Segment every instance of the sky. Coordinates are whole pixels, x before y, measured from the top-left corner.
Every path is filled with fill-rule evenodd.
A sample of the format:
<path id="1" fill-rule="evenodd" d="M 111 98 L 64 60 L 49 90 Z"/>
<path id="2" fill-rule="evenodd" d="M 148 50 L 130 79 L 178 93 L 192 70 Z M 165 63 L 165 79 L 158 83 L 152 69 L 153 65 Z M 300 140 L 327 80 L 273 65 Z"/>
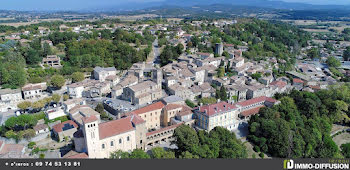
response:
<path id="1" fill-rule="evenodd" d="M 144 2 L 165 1 L 163 0 L 0 0 L 1 1 L 0 5 L 0 9 L 13 10 L 63 10 L 80 10 L 105 7 L 110 7 L 117 6 L 123 3 L 130 4 L 137 2 Z M 350 0 L 282 0 L 288 2 L 300 2 L 314 4 L 323 4 L 321 5 L 328 4 L 345 5 L 350 5 Z"/>
<path id="2" fill-rule="evenodd" d="M 300 2 L 318 5 L 325 5 L 329 4 L 338 5 L 350 5 L 350 0 L 284 0 L 282 1 L 289 2 Z"/>

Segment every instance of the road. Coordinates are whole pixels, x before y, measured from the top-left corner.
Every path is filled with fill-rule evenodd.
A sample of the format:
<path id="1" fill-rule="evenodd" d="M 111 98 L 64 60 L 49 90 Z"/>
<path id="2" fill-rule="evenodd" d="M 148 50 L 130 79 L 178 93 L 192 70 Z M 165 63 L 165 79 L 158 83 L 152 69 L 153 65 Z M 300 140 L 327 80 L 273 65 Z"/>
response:
<path id="1" fill-rule="evenodd" d="M 153 62 L 154 66 L 156 64 L 160 64 L 159 55 L 160 57 L 160 49 L 158 45 L 158 38 L 156 39 L 155 40 L 152 44 L 153 46 L 152 50 L 153 48 L 154 59 L 153 57 Z"/>

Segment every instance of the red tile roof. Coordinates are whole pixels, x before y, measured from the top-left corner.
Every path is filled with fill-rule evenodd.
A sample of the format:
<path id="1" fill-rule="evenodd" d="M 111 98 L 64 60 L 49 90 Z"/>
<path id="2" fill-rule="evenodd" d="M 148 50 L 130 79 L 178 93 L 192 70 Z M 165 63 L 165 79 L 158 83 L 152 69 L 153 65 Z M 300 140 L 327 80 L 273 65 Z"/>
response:
<path id="1" fill-rule="evenodd" d="M 172 110 L 180 108 L 182 108 L 182 105 L 178 104 L 169 104 L 164 107 L 166 110 Z"/>
<path id="2" fill-rule="evenodd" d="M 251 105 L 257 103 L 261 102 L 266 101 L 267 96 L 266 98 L 266 96 L 262 96 L 260 97 L 259 97 L 248 100 L 236 103 L 235 104 L 243 107 Z"/>
<path id="3" fill-rule="evenodd" d="M 277 86 L 280 88 L 284 88 L 287 84 L 286 82 L 282 81 L 274 81 L 270 83 L 270 85 Z"/>
<path id="4" fill-rule="evenodd" d="M 154 103 L 139 109 L 132 111 L 131 113 L 139 115 L 140 114 L 141 114 L 152 111 L 161 109 L 165 106 L 163 102 L 159 101 L 161 102 Z"/>
<path id="5" fill-rule="evenodd" d="M 229 110 L 236 109 L 237 107 L 226 102 L 223 101 L 218 103 L 202 106 L 198 107 L 200 112 L 203 112 L 207 114 L 205 115 L 211 116 L 224 111 Z"/>
<path id="6" fill-rule="evenodd" d="M 144 120 L 139 116 L 135 114 L 132 114 L 133 117 L 131 119 L 132 123 L 134 123 L 136 125 L 140 124 L 145 123 L 145 120 Z"/>
<path id="7" fill-rule="evenodd" d="M 100 140 L 113 136 L 127 132 L 133 130 L 134 128 L 131 122 L 132 115 L 127 117 L 123 118 L 107 122 L 99 124 L 99 136 Z"/>
<path id="8" fill-rule="evenodd" d="M 246 117 L 249 116 L 257 114 L 259 112 L 260 108 L 264 107 L 266 106 L 260 106 L 255 108 L 254 108 L 241 112 L 240 114 Z"/>
<path id="9" fill-rule="evenodd" d="M 80 153 L 78 154 L 77 154 L 67 157 L 69 159 L 78 159 L 85 158 L 89 158 L 87 154 L 85 153 Z"/>
<path id="10" fill-rule="evenodd" d="M 58 133 L 63 131 L 63 129 L 61 129 L 65 126 L 64 125 L 68 123 L 69 124 L 74 126 L 74 128 L 77 128 L 78 126 L 74 121 L 70 120 L 69 120 L 67 121 L 66 121 L 62 123 L 58 124 L 54 126 L 53 125 L 53 130 Z"/>
<path id="11" fill-rule="evenodd" d="M 177 124 L 176 124 L 162 128 L 151 132 L 146 133 L 146 136 L 149 136 L 155 134 L 160 133 L 164 131 L 171 130 L 169 129 L 174 129 L 181 125 L 182 124 L 184 123 L 179 123 Z"/>
<path id="12" fill-rule="evenodd" d="M 95 115 L 91 115 L 87 117 L 83 117 L 82 119 L 83 123 L 86 123 L 84 124 L 89 123 L 99 120 L 98 119 Z"/>
<path id="13" fill-rule="evenodd" d="M 300 79 L 296 78 L 294 78 L 293 81 L 293 83 L 304 83 L 304 81 Z"/>

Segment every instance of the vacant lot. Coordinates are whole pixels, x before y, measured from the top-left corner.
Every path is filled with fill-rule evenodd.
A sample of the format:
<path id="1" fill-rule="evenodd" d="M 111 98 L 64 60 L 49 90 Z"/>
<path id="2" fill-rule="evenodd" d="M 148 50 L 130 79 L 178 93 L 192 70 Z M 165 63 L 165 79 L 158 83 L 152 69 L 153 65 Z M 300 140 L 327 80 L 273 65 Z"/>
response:
<path id="1" fill-rule="evenodd" d="M 345 132 L 345 133 L 340 134 L 334 137 L 333 138 L 334 142 L 338 145 L 339 148 L 342 144 L 349 143 L 350 143 L 350 133 Z"/>

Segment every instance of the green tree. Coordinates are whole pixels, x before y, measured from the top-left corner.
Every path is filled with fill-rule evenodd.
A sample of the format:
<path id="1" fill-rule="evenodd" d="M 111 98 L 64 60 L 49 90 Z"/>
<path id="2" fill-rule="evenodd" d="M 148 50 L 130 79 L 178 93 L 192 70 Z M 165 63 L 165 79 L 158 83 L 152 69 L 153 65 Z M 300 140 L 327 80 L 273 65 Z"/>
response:
<path id="1" fill-rule="evenodd" d="M 65 80 L 63 76 L 59 75 L 55 75 L 51 77 L 51 79 L 50 83 L 53 87 L 60 88 L 63 86 L 64 86 L 65 82 Z"/>
<path id="2" fill-rule="evenodd" d="M 18 108 L 24 111 L 33 105 L 32 104 L 30 101 L 24 101 L 18 104 L 17 105 Z"/>
<path id="3" fill-rule="evenodd" d="M 329 57 L 328 56 L 326 63 L 327 63 L 329 67 L 340 67 L 341 66 L 341 62 L 333 56 Z"/>
<path id="4" fill-rule="evenodd" d="M 130 154 L 128 152 L 124 152 L 120 150 L 113 152 L 110 154 L 110 159 L 126 159 L 130 157 Z"/>
<path id="5" fill-rule="evenodd" d="M 343 144 L 339 147 L 341 148 L 341 152 L 344 156 L 346 158 L 350 158 L 350 143 L 345 143 L 347 144 Z"/>
<path id="6" fill-rule="evenodd" d="M 173 135 L 175 139 L 174 143 L 175 143 L 179 150 L 183 152 L 186 151 L 193 152 L 196 146 L 198 146 L 199 142 L 199 140 L 195 130 L 194 130 L 190 127 L 186 125 L 182 125 L 175 129 L 175 130 Z"/>
<path id="7" fill-rule="evenodd" d="M 185 101 L 186 105 L 192 108 L 196 107 L 195 106 L 195 105 L 191 100 L 187 99 Z"/>
<path id="8" fill-rule="evenodd" d="M 224 67 L 220 67 L 218 70 L 218 74 L 217 72 L 219 78 L 226 76 L 225 75 L 225 68 Z"/>
<path id="9" fill-rule="evenodd" d="M 345 51 L 343 53 L 343 57 L 344 61 L 348 61 L 350 58 L 350 47 L 347 47 Z"/>
<path id="10" fill-rule="evenodd" d="M 59 103 L 60 99 L 61 101 L 61 96 L 58 94 L 53 94 L 52 97 L 52 101 L 56 102 L 54 103 Z"/>
<path id="11" fill-rule="evenodd" d="M 72 77 L 72 81 L 73 83 L 83 81 L 85 78 L 84 73 L 80 72 L 77 72 L 73 73 L 71 77 Z"/>
<path id="12" fill-rule="evenodd" d="M 134 159 L 150 159 L 150 156 L 145 152 L 141 149 L 134 149 L 132 153 L 131 153 L 129 158 Z"/>
<path id="13" fill-rule="evenodd" d="M 163 148 L 159 147 L 154 147 L 156 148 L 152 148 L 151 153 L 152 153 L 151 156 L 152 158 L 159 159 L 174 159 L 175 157 L 175 153 L 171 151 L 165 151 Z"/>

